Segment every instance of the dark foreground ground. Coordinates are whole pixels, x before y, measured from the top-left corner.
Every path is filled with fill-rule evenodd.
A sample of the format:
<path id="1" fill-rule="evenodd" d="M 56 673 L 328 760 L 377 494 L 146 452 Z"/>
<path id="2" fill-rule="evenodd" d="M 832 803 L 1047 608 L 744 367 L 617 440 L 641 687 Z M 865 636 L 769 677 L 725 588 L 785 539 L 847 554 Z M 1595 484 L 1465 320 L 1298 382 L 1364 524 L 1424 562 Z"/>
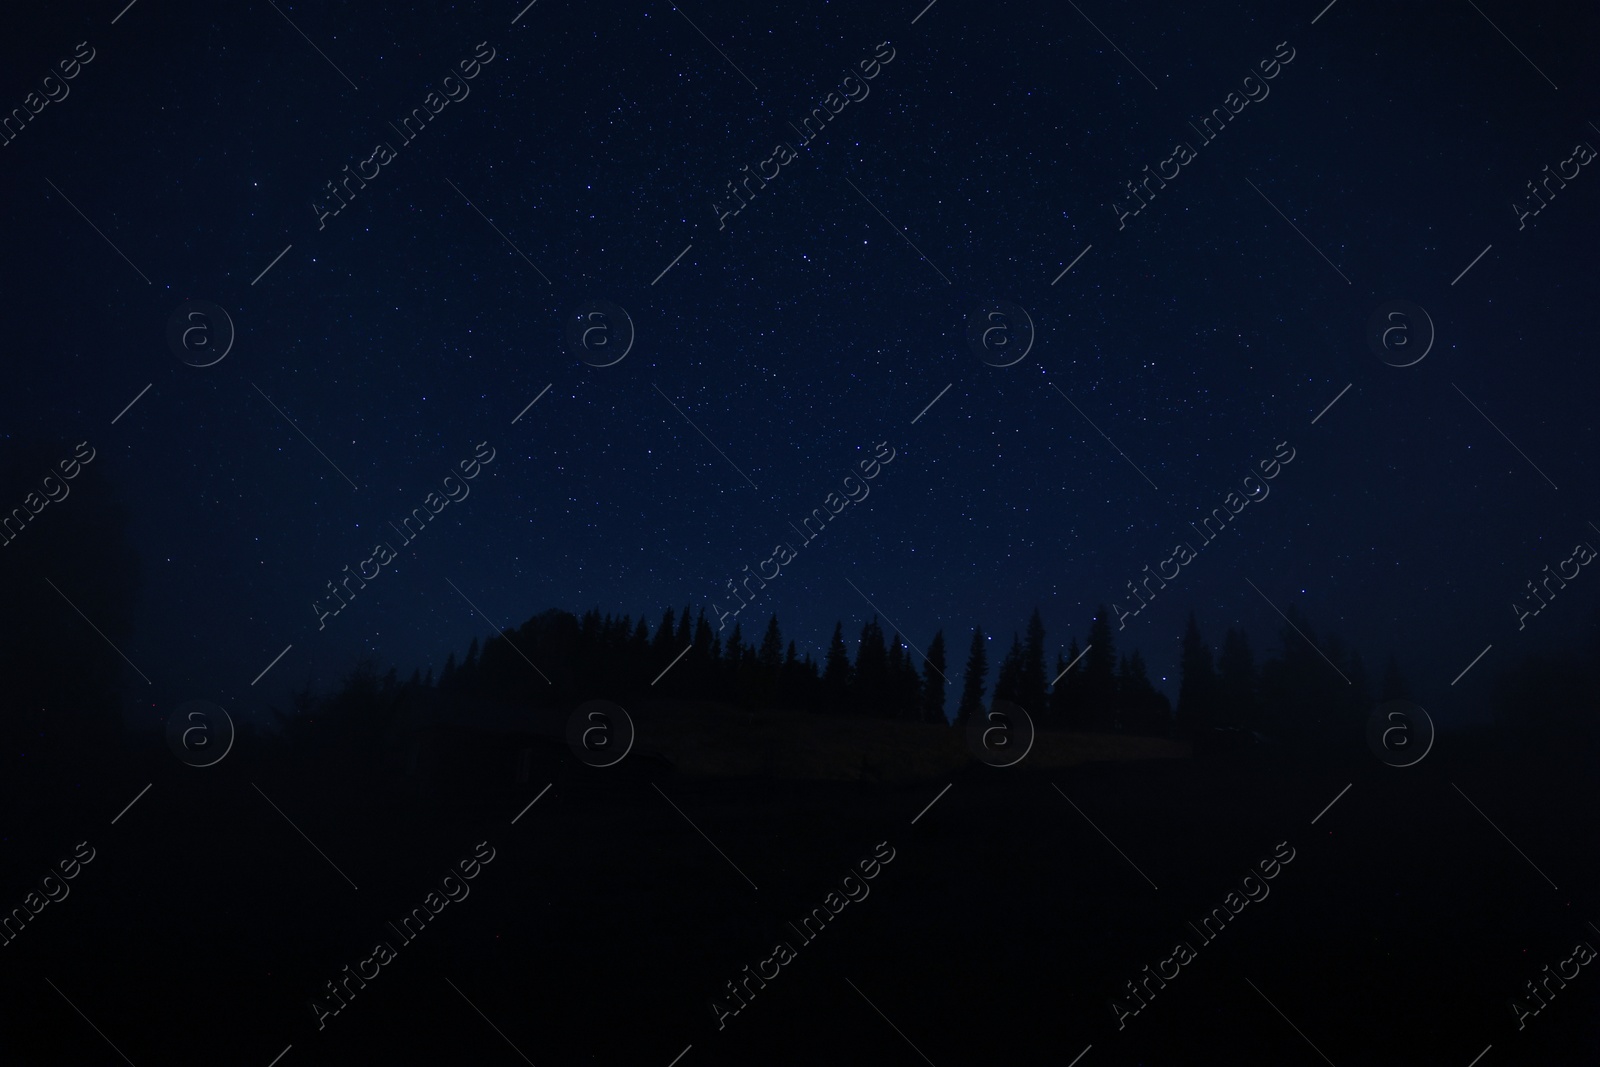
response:
<path id="1" fill-rule="evenodd" d="M 1600 965 L 1583 966 L 1520 1031 L 1510 1001 L 1584 940 L 1600 949 L 1597 791 L 1591 761 L 1569 751 L 1507 750 L 1492 738 L 1443 737 L 1423 763 L 1402 771 L 1365 758 L 1317 765 L 1281 752 L 1042 769 L 968 766 L 936 780 L 902 784 L 692 778 L 648 758 L 592 770 L 556 748 L 539 749 L 525 786 L 469 783 L 428 791 L 379 793 L 328 768 L 314 781 L 282 778 L 244 753 L 205 771 L 180 766 L 161 748 L 133 753 L 120 773 L 8 804 L 6 909 L 21 903 L 30 881 L 88 841 L 96 856 L 0 955 L 4 1064 L 273 1064 L 355 1064 L 816 1065 L 1229 1064 L 1444 1065 L 1497 1064 L 1600 1064 Z M 895 855 L 811 944 L 790 929 L 882 841 Z M 390 929 L 484 840 L 495 856 L 409 945 Z M 1210 945 L 1190 927 L 1226 898 L 1248 866 L 1293 849 L 1293 857 Z M 368 957 L 382 940 L 397 954 L 320 1029 L 308 1002 L 321 984 Z M 721 1030 L 708 1002 L 783 940 L 796 954 Z M 1120 1031 L 1110 1000 L 1181 941 L 1196 954 Z M 149 781 L 153 787 L 113 825 L 111 820 Z"/>

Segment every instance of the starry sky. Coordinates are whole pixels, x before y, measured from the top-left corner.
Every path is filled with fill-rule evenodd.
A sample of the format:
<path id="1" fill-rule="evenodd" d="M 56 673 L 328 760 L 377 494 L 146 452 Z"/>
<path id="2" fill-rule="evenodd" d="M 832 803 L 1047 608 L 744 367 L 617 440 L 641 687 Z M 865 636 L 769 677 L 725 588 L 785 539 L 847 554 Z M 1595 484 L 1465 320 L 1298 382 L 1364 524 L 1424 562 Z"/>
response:
<path id="1" fill-rule="evenodd" d="M 1179 5 L 672 3 L 207 4 L 76 0 L 7 18 L 2 107 L 16 107 L 85 40 L 94 56 L 1 152 L 9 345 L 0 435 L 60 446 L 88 439 L 128 513 L 141 567 L 136 629 L 120 647 L 150 682 L 131 677 L 129 723 L 154 727 L 182 700 L 213 699 L 250 718 L 311 678 L 326 688 L 364 654 L 407 674 L 550 606 L 658 617 L 666 606 L 728 604 L 724 583 L 763 561 L 880 441 L 896 458 L 743 613 L 747 632 L 775 612 L 799 647 L 819 658 L 837 618 L 852 639 L 874 609 L 921 648 L 942 627 L 956 680 L 975 623 L 1005 643 L 1038 606 L 1054 653 L 1160 560 L 1286 441 L 1295 458 L 1116 638 L 1143 651 L 1158 685 L 1175 697 L 1178 638 L 1192 609 L 1212 643 L 1239 625 L 1267 652 L 1289 604 L 1360 650 L 1373 674 L 1393 651 L 1441 724 L 1470 720 L 1484 694 L 1457 673 L 1491 644 L 1479 671 L 1576 638 L 1592 577 L 1519 632 L 1509 603 L 1596 531 L 1594 231 L 1600 184 L 1587 165 L 1533 216 L 1528 184 L 1600 140 L 1591 62 L 1600 13 L 1578 5 L 1336 2 Z M 190 300 L 222 307 L 237 335 L 219 363 L 192 367 L 168 340 L 168 322 Z M 1373 312 L 1396 300 L 1423 308 L 1434 338 L 1419 363 L 1391 366 L 1367 338 Z M 625 309 L 634 337 L 620 362 L 581 358 L 566 328 L 594 300 Z M 392 529 L 483 441 L 495 457 L 412 545 Z M 312 603 L 382 540 L 399 556 L 321 631 Z M 994 367 L 968 333 L 999 302 L 1025 310 L 1033 335 L 1008 318 L 1014 364 Z M 795 127 L 866 60 L 894 54 L 807 144 Z M 1293 55 L 1210 142 L 1193 127 L 1271 59 Z M 781 142 L 799 149 L 726 225 L 730 184 L 762 166 Z M 1126 183 L 1157 170 L 1181 141 L 1195 154 L 1135 216 Z M 318 220 L 346 167 L 371 176 L 340 212 Z M 396 126 L 433 93 L 451 95 L 412 141 Z M 1403 323 L 1416 353 L 1430 328 L 1413 314 Z"/>

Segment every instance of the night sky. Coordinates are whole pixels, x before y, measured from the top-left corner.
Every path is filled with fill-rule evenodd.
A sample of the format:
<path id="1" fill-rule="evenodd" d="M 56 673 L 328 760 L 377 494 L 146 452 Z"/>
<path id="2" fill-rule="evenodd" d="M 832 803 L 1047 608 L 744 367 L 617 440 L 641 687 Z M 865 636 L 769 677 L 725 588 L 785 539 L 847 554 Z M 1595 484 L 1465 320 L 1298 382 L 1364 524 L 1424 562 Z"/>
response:
<path id="1" fill-rule="evenodd" d="M 1477 715 L 1486 669 L 1574 639 L 1582 598 L 1558 600 L 1519 631 L 1512 603 L 1584 540 L 1599 545 L 1594 417 L 1596 308 L 1593 59 L 1600 14 L 1586 5 L 1278 3 L 1204 5 L 908 4 L 534 4 L 174 3 L 72 2 L 7 16 L 2 109 L 56 94 L 1 150 L 9 345 L 0 434 L 70 456 L 80 440 L 127 511 L 140 564 L 136 626 L 118 647 L 137 668 L 130 724 L 153 729 L 184 699 L 212 699 L 251 719 L 310 679 L 327 689 L 364 653 L 406 675 L 551 606 L 659 618 L 665 607 L 733 605 L 724 588 L 789 541 L 800 551 L 740 617 L 747 634 L 776 612 L 788 637 L 819 659 L 839 618 L 851 643 L 874 609 L 920 648 L 942 627 L 957 677 L 975 623 L 994 636 L 993 664 L 1037 605 L 1055 652 L 1086 633 L 1098 603 L 1136 604 L 1125 587 L 1187 542 L 1201 551 L 1116 638 L 1175 696 L 1178 640 L 1192 609 L 1213 646 L 1234 625 L 1269 653 L 1290 604 L 1361 652 L 1372 675 L 1396 653 L 1427 709 L 1446 727 Z M 238 334 L 220 363 L 191 367 L 168 340 L 169 321 L 190 300 L 223 308 Z M 895 457 L 809 546 L 793 528 L 883 442 Z M 312 604 L 382 541 L 398 554 L 323 630 Z M 1191 529 L 1270 459 L 1294 457 L 1209 547 Z M 466 461 L 493 455 L 410 546 L 393 529 Z M 1004 358 L 981 359 L 967 327 L 1004 303 L 1025 310 L 1035 335 L 1008 312 Z M 612 312 L 586 363 L 567 330 L 597 300 L 626 310 L 632 345 Z M 1397 300 L 1425 310 L 1403 313 L 1385 363 L 1367 337 L 1374 312 Z M 75 581 L 60 572 L 11 612 L 56 609 Z M 855 96 L 804 144 L 796 127 L 834 91 Z M 1141 210 L 1125 183 L 1172 171 Z M 42 539 L 71 497 L 48 506 L 20 535 Z M 765 171 L 741 211 L 728 184 Z M 1215 108 L 1231 120 L 1209 141 L 1195 127 Z M 397 127 L 415 108 L 429 120 L 409 141 Z M 358 171 L 343 209 L 326 188 Z"/>

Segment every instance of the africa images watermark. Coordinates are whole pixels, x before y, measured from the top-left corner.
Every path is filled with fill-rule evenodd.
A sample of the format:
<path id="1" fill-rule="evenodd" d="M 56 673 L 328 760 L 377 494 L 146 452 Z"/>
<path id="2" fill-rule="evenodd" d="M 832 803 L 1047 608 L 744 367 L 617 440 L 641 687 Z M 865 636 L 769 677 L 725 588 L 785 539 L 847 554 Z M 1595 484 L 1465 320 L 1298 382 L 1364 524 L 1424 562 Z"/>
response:
<path id="1" fill-rule="evenodd" d="M 1526 220 L 1539 214 L 1548 205 L 1547 200 L 1553 200 L 1558 189 L 1566 189 L 1566 182 L 1575 179 L 1581 172 L 1580 168 L 1597 158 L 1595 149 L 1586 142 L 1579 142 L 1574 146 L 1571 156 L 1557 164 L 1556 173 L 1552 174 L 1548 164 L 1543 167 L 1544 176 L 1537 187 L 1532 179 L 1526 183 L 1531 197 L 1522 203 L 1513 202 L 1511 206 L 1517 217 L 1519 232 L 1526 227 Z M 1551 187 L 1551 181 L 1555 182 L 1556 188 Z M 1545 196 L 1540 196 L 1540 186 Z"/>
<path id="2" fill-rule="evenodd" d="M 795 529 L 803 538 L 801 547 L 807 546 L 818 537 L 828 522 L 842 512 L 849 503 L 861 503 L 871 492 L 867 484 L 898 454 L 886 441 L 875 445 L 874 459 L 863 459 L 857 462 L 862 475 L 846 474 L 841 485 L 844 495 L 832 490 L 825 497 L 822 506 L 815 508 Z M 744 566 L 743 588 L 751 601 L 756 598 L 749 584 L 753 579 L 764 590 L 767 581 L 776 579 L 785 567 L 797 557 L 799 551 L 787 541 L 775 545 L 771 556 L 758 564 L 758 573 L 752 573 L 748 565 Z M 740 600 L 737 608 L 725 612 L 714 602 L 711 609 L 719 620 L 719 632 L 748 605 L 745 596 L 741 595 L 735 578 L 726 582 L 727 591 Z M 775 568 L 770 575 L 764 571 L 769 564 Z M 814 522 L 817 532 L 810 532 Z"/>
<path id="3" fill-rule="evenodd" d="M 14 908 L 0 920 L 0 947 L 8 947 L 20 934 L 25 925 L 38 916 L 49 903 L 63 901 L 70 894 L 70 888 L 66 883 L 81 873 L 81 867 L 93 861 L 97 852 L 86 840 L 75 845 L 73 858 L 58 861 L 60 872 L 50 871 L 37 880 L 38 889 L 27 892 L 21 906 Z"/>
<path id="4" fill-rule="evenodd" d="M 1258 62 L 1259 76 L 1252 72 L 1241 81 L 1244 96 L 1237 91 L 1231 91 L 1225 96 L 1222 108 L 1214 108 L 1208 116 L 1201 118 L 1199 127 L 1189 124 L 1199 136 L 1201 146 L 1208 144 L 1220 134 L 1232 118 L 1238 115 L 1252 102 L 1263 102 L 1271 92 L 1265 82 L 1275 78 L 1295 57 L 1296 53 L 1285 40 L 1275 46 L 1274 59 L 1264 59 Z M 1139 205 L 1131 210 L 1112 202 L 1110 206 L 1117 218 L 1119 231 L 1126 228 L 1126 219 L 1139 214 L 1147 207 L 1146 198 L 1154 200 L 1158 189 L 1164 189 L 1166 182 L 1176 179 L 1181 173 L 1181 168 L 1198 157 L 1198 152 L 1185 141 L 1176 143 L 1170 156 L 1158 163 L 1155 174 L 1147 164 L 1143 169 L 1145 176 L 1140 182 L 1129 180 L 1124 183 L 1128 193 Z M 1169 164 L 1174 168 L 1170 174 L 1165 169 Z M 1251 89 L 1250 82 L 1256 82 L 1256 89 Z"/>
<path id="5" fill-rule="evenodd" d="M 800 148 L 806 147 L 821 134 L 826 124 L 849 104 L 863 100 L 870 94 L 870 88 L 866 83 L 876 77 L 895 57 L 895 51 L 887 40 L 876 45 L 873 59 L 861 59 L 856 66 L 861 74 L 847 73 L 836 91 L 829 91 L 795 130 L 801 134 Z M 712 209 L 719 222 L 719 231 L 726 229 L 726 219 L 740 213 L 759 189 L 765 189 L 767 183 L 776 179 L 784 166 L 798 158 L 799 152 L 785 141 L 775 146 L 771 156 L 757 164 L 755 174 L 747 164 L 741 168 L 746 175 L 738 184 L 730 179 L 726 186 L 727 192 L 738 205 L 729 211 L 713 201 Z M 751 188 L 751 181 L 757 183 L 757 188 Z M 765 169 L 770 166 L 772 170 L 770 174 Z M 742 185 L 744 196 L 739 191 Z"/>
<path id="6" fill-rule="evenodd" d="M 1536 982 L 1531 979 L 1524 982 L 1529 999 L 1511 999 L 1510 1008 L 1517 1019 L 1519 1031 L 1525 1028 L 1527 1019 L 1536 1016 L 1544 1010 L 1559 990 L 1565 988 L 1566 981 L 1578 977 L 1581 968 L 1596 959 L 1596 950 L 1586 942 L 1580 941 L 1574 945 L 1571 956 L 1559 962 L 1554 972 L 1548 963 L 1542 969 L 1543 977 Z M 1543 995 L 1539 992 L 1542 985 Z"/>
<path id="7" fill-rule="evenodd" d="M 65 484 L 80 474 L 81 468 L 95 459 L 96 453 L 86 440 L 75 445 L 74 458 L 58 460 L 59 477 L 54 473 L 44 476 L 39 484 L 44 494 L 32 490 L 25 495 L 22 507 L 14 508 L 0 520 L 0 547 L 5 547 L 18 537 L 28 523 L 51 503 L 64 501 L 72 490 Z"/>
<path id="8" fill-rule="evenodd" d="M 1556 572 L 1552 573 L 1548 564 L 1543 567 L 1545 576 L 1541 582 L 1545 595 L 1540 595 L 1539 588 L 1532 579 L 1525 583 L 1537 606 L 1524 607 L 1515 601 L 1510 605 L 1517 618 L 1519 631 L 1525 628 L 1527 619 L 1540 613 L 1556 595 L 1559 590 L 1566 587 L 1567 582 L 1579 576 L 1581 568 L 1596 558 L 1596 550 L 1586 542 L 1576 544 L 1572 555 L 1558 563 Z M 1556 583 L 1556 588 L 1551 587 L 1551 581 Z"/>
<path id="9" fill-rule="evenodd" d="M 799 926 L 789 923 L 802 947 L 816 939 L 834 917 L 840 914 L 850 902 L 863 902 L 871 892 L 867 883 L 895 858 L 896 852 L 885 840 L 875 846 L 873 856 L 858 861 L 859 877 L 854 869 L 840 878 L 837 889 L 830 890 L 819 905 L 803 918 Z M 776 979 L 784 966 L 796 959 L 797 951 L 790 942 L 781 942 L 775 945 L 771 955 L 757 964 L 755 972 L 746 964 L 738 986 L 732 979 L 724 984 L 730 1000 L 709 999 L 708 1003 L 720 1030 L 725 1029 L 727 1019 L 740 1013 L 759 989 L 765 989 L 767 981 Z"/>
<path id="10" fill-rule="evenodd" d="M 1230 491 L 1226 496 L 1221 507 L 1214 508 L 1198 527 L 1190 524 L 1202 538 L 1201 550 L 1220 535 L 1230 518 L 1239 515 L 1249 504 L 1264 501 L 1271 492 L 1266 483 L 1281 473 L 1281 469 L 1295 458 L 1295 450 L 1285 441 L 1275 446 L 1274 459 L 1259 461 L 1260 478 L 1253 474 L 1245 476 L 1240 482 L 1244 492 Z M 1156 591 L 1149 586 L 1153 580 L 1164 590 L 1167 581 L 1178 578 L 1182 568 L 1198 557 L 1198 553 L 1187 541 L 1174 546 L 1172 555 L 1158 563 L 1156 572 L 1152 573 L 1149 564 L 1144 567 L 1143 586 L 1149 600 L 1155 599 Z M 1132 580 L 1126 588 L 1140 602 L 1138 607 L 1125 611 L 1113 602 L 1112 610 L 1119 620 L 1119 629 L 1125 629 L 1127 618 L 1139 614 L 1147 605 L 1146 598 Z M 1164 569 L 1171 563 L 1175 569 L 1169 575 Z M 1255 490 L 1248 484 L 1256 480 Z"/>
<path id="11" fill-rule="evenodd" d="M 388 923 L 398 936 L 402 948 L 417 938 L 429 921 L 437 917 L 450 903 L 463 901 L 472 891 L 466 883 L 476 877 L 497 854 L 486 839 L 474 845 L 473 858 L 458 861 L 459 876 L 453 872 L 441 878 L 437 889 L 430 890 L 419 905 L 400 921 L 400 926 Z M 399 953 L 389 941 L 381 941 L 374 945 L 371 956 L 360 961 L 354 971 L 347 963 L 341 970 L 342 977 L 323 983 L 329 1000 L 310 999 L 308 1003 L 317 1020 L 319 1030 L 326 1029 L 326 1019 L 343 1011 L 358 991 L 381 973 L 381 969 L 396 959 Z"/>
<path id="12" fill-rule="evenodd" d="M 63 102 L 72 91 L 66 83 L 77 77 L 81 70 L 96 58 L 96 50 L 86 41 L 81 41 L 74 48 L 74 58 L 58 61 L 59 77 L 53 72 L 44 76 L 40 82 L 40 91 L 29 91 L 23 99 L 23 108 L 14 108 L 0 120 L 0 147 L 6 147 L 19 137 L 28 124 L 50 104 Z"/>
<path id="13" fill-rule="evenodd" d="M 495 450 L 485 441 L 475 447 L 475 459 L 459 461 L 459 477 L 453 473 L 445 477 L 441 483 L 445 496 L 431 490 L 424 499 L 423 505 L 413 509 L 400 526 L 391 525 L 401 537 L 402 547 L 411 544 L 420 534 L 430 521 L 450 504 L 463 502 L 471 492 L 466 482 L 476 477 L 495 456 Z M 365 589 L 367 581 L 376 580 L 382 568 L 398 558 L 398 554 L 389 542 L 380 542 L 374 547 L 372 556 L 358 563 L 358 573 L 351 573 L 347 564 L 343 569 L 345 575 L 341 581 L 345 594 L 353 601 L 358 589 Z M 326 617 L 337 615 L 348 605 L 332 580 L 325 584 L 339 607 L 325 609 L 318 600 L 311 603 L 318 620 L 320 630 L 324 629 Z M 452 481 L 456 482 L 456 490 L 450 487 Z M 357 588 L 350 588 L 353 580 Z"/>
<path id="14" fill-rule="evenodd" d="M 1297 853 L 1285 840 L 1274 845 L 1274 857 L 1258 861 L 1259 872 L 1250 869 L 1241 879 L 1237 890 L 1231 890 L 1224 896 L 1222 906 L 1213 908 L 1197 928 L 1191 923 L 1203 947 L 1219 937 L 1229 921 L 1241 913 L 1249 903 L 1263 901 L 1271 893 L 1267 883 L 1281 872 L 1281 865 L 1288 865 Z M 1125 988 L 1132 1004 L 1113 999 L 1108 1002 L 1117 1019 L 1119 1031 L 1126 1027 L 1126 1019 L 1140 1013 L 1159 990 L 1181 973 L 1181 968 L 1198 957 L 1196 949 L 1185 940 L 1174 944 L 1172 955 L 1159 961 L 1153 973 L 1149 965 L 1143 967 L 1143 979 L 1126 981 Z"/>
<path id="15" fill-rule="evenodd" d="M 460 76 L 448 75 L 440 82 L 445 95 L 430 89 L 420 107 L 413 108 L 409 116 L 402 119 L 399 127 L 390 124 L 400 136 L 402 147 L 411 143 L 434 117 L 441 113 L 449 104 L 463 102 L 471 93 L 466 83 L 481 73 L 481 68 L 496 57 L 496 51 L 484 41 L 475 46 L 474 59 L 462 59 L 458 65 Z M 325 183 L 325 190 L 339 206 L 330 208 L 323 205 L 332 202 L 325 198 L 322 204 L 313 202 L 312 207 L 318 219 L 319 231 L 325 229 L 327 219 L 340 214 L 360 189 L 378 177 L 382 168 L 398 158 L 396 150 L 388 142 L 380 142 L 366 160 L 356 164 L 355 174 L 347 164 L 343 169 L 344 175 L 337 186 L 333 180 Z M 362 168 L 372 167 L 370 175 Z"/>

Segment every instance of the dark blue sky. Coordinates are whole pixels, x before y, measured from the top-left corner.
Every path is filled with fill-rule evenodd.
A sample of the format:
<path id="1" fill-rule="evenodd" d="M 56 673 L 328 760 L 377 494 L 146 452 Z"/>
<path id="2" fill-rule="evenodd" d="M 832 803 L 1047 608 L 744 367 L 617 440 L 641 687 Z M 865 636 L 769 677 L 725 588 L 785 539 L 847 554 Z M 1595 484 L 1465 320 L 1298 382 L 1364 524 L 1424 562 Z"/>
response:
<path id="1" fill-rule="evenodd" d="M 1596 532 L 1594 231 L 1600 184 L 1587 165 L 1518 230 L 1527 184 L 1600 139 L 1591 84 L 1597 14 L 1577 6 L 1321 3 L 1210 6 L 922 5 L 569 5 L 471 4 L 404 6 L 136 3 L 15 14 L 2 46 L 9 108 L 87 39 L 95 56 L 1 153 L 11 347 L 0 435 L 71 449 L 88 439 L 128 508 L 143 570 L 136 632 L 120 647 L 152 681 L 142 725 L 197 697 L 255 714 L 309 676 L 327 685 L 364 652 L 409 674 L 490 631 L 553 606 L 634 614 L 721 601 L 724 582 L 759 564 L 879 441 L 897 457 L 744 613 L 759 629 L 770 612 L 816 657 L 840 618 L 852 640 L 874 605 L 921 648 L 942 627 L 958 671 L 974 623 L 1007 642 L 1037 604 L 1056 649 L 1086 632 L 1097 603 L 1132 604 L 1126 591 L 1285 441 L 1296 458 L 1119 636 L 1174 696 L 1177 641 L 1191 609 L 1212 641 L 1240 625 L 1268 652 L 1289 603 L 1363 652 L 1372 673 L 1396 652 L 1426 707 L 1447 724 L 1477 707 L 1481 674 L 1450 681 L 1491 643 L 1477 670 L 1573 639 L 1600 580 L 1588 575 L 1519 633 L 1510 602 Z M 754 169 L 885 40 L 894 59 L 719 232 L 729 182 Z M 188 299 L 226 308 L 239 336 L 220 364 L 186 367 L 164 341 L 169 316 Z M 1374 309 L 1396 299 L 1424 307 L 1438 335 L 1425 359 L 1404 369 L 1382 363 L 1363 336 Z M 566 318 L 591 299 L 624 307 L 638 334 L 625 360 L 595 368 L 568 349 Z M 967 345 L 967 321 L 999 299 L 1026 309 L 1038 332 L 1027 358 L 1001 369 Z M 495 457 L 410 547 L 391 529 L 485 440 Z M 311 603 L 383 540 L 402 550 L 320 633 Z M 1193 128 L 1266 60 L 1293 56 L 1209 144 Z M 366 163 L 381 143 L 395 156 L 319 231 L 324 184 Z M 1181 140 L 1195 155 L 1135 217 L 1124 183 L 1157 169 Z M 457 94 L 409 144 L 392 128 L 433 92 Z M 466 86 L 442 81 L 476 53 L 494 55 Z M 48 510 L 24 536 L 48 536 Z"/>

